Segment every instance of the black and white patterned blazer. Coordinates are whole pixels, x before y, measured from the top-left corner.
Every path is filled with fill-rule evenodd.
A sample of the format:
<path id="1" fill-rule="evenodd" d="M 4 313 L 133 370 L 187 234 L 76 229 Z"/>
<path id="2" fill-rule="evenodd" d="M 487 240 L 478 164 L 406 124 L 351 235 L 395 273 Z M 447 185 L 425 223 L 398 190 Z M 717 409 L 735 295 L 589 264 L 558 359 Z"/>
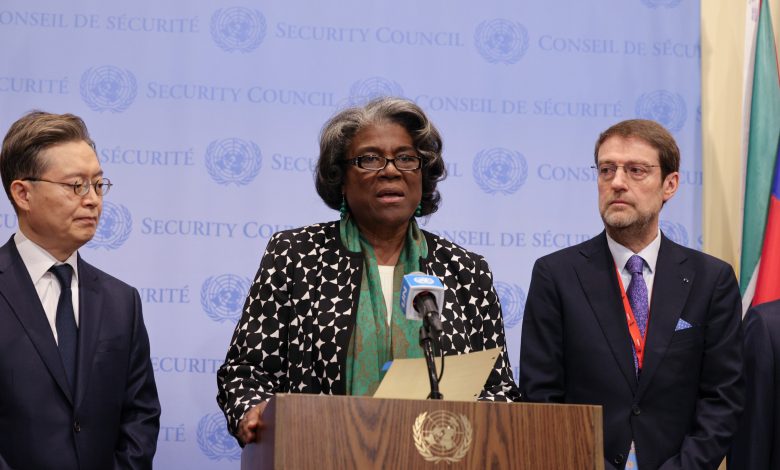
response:
<path id="1" fill-rule="evenodd" d="M 235 433 L 239 421 L 250 408 L 280 392 L 322 394 L 345 394 L 344 368 L 360 291 L 363 265 L 363 254 L 349 251 L 340 241 L 339 222 L 329 222 L 276 233 L 270 240 L 236 328 L 224 363 L 218 371 L 218 402 L 226 416 L 231 432 Z M 423 231 L 428 245 L 428 257 L 420 260 L 420 271 L 440 277 L 446 288 L 442 319 L 444 330 L 440 341 L 445 354 L 452 355 L 506 346 L 500 304 L 493 286 L 492 275 L 484 258 L 433 234 Z M 507 353 L 499 357 L 480 398 L 485 400 L 508 401 L 519 400 L 519 392 L 513 380 Z"/>

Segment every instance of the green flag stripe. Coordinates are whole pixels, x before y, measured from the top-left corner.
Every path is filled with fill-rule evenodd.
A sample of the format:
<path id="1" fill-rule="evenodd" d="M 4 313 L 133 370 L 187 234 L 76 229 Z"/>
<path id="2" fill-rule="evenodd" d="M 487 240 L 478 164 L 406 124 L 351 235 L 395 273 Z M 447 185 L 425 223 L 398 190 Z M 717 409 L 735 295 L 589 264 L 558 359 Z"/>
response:
<path id="1" fill-rule="evenodd" d="M 768 1 L 762 0 L 757 33 L 751 109 L 745 191 L 742 247 L 740 273 L 740 287 L 743 295 L 753 274 L 761 253 L 774 167 L 780 136 L 780 81 L 778 77 L 777 57 Z"/>

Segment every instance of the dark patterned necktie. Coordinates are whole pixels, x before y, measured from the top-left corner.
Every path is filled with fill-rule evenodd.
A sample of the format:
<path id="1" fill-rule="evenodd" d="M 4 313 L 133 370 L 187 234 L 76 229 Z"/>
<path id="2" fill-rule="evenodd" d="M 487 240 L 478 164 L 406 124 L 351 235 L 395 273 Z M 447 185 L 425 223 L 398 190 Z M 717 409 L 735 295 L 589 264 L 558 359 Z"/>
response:
<path id="1" fill-rule="evenodd" d="M 644 260 L 639 255 L 632 255 L 626 264 L 627 269 L 631 274 L 631 280 L 628 287 L 627 296 L 641 335 L 644 337 L 647 325 L 648 315 L 648 295 L 647 286 L 643 277 Z"/>
<path id="2" fill-rule="evenodd" d="M 58 338 L 58 346 L 67 377 L 72 392 L 75 388 L 76 364 L 76 358 L 78 329 L 75 321 L 75 317 L 72 299 L 71 281 L 73 273 L 71 266 L 66 264 L 52 266 L 49 271 L 52 272 L 60 283 L 61 289 L 56 312 L 56 318 L 55 322 Z"/>

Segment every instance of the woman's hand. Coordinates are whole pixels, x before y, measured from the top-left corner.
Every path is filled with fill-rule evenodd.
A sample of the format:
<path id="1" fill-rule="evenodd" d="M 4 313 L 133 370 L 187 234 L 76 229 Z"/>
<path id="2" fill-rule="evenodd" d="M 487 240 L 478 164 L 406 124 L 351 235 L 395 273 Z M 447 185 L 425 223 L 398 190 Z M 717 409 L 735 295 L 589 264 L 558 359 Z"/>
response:
<path id="1" fill-rule="evenodd" d="M 245 444 L 247 444 L 260 441 L 260 431 L 264 426 L 261 416 L 268 402 L 263 402 L 250 409 L 239 423 L 238 428 L 238 438 Z"/>

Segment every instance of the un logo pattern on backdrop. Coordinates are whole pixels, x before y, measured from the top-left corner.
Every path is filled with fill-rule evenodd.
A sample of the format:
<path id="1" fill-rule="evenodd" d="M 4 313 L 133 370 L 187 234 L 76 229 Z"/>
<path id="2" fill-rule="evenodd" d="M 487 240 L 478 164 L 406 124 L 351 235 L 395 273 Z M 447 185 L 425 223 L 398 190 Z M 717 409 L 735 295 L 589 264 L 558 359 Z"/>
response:
<path id="1" fill-rule="evenodd" d="M 130 212 L 125 206 L 106 201 L 104 201 L 100 220 L 94 236 L 91 241 L 85 245 L 90 248 L 96 248 L 115 249 L 122 245 L 129 237 L 132 230 L 132 218 Z"/>
<path id="2" fill-rule="evenodd" d="M 231 274 L 223 274 L 218 276 L 212 276 L 205 280 L 201 288 L 201 303 L 202 307 L 208 316 L 213 320 L 220 323 L 226 321 L 237 322 L 241 315 L 244 301 L 249 291 L 251 281 L 247 278 Z"/>
<path id="3" fill-rule="evenodd" d="M 90 68 L 83 73 L 80 82 L 80 94 L 85 103 L 94 111 L 102 112 L 107 110 L 116 113 L 126 110 L 133 102 L 137 93 L 137 82 L 134 75 L 128 70 L 124 70 L 113 66 L 104 65 L 97 67 Z"/>
<path id="4" fill-rule="evenodd" d="M 262 160 L 262 156 L 259 146 L 253 142 L 233 138 L 212 141 L 207 148 L 205 160 L 207 170 L 214 181 L 225 186 L 232 183 L 238 185 L 245 185 L 252 181 L 260 171 Z"/>
<path id="5" fill-rule="evenodd" d="M 503 148 L 493 148 L 480 151 L 476 156 L 473 163 L 473 172 L 476 182 L 483 191 L 489 194 L 499 193 L 506 194 L 512 194 L 524 184 L 527 178 L 528 168 L 524 156 L 518 152 Z"/>
<path id="6" fill-rule="evenodd" d="M 521 323 L 523 317 L 526 300 L 526 295 L 522 288 L 515 284 L 510 284 L 505 282 L 498 281 L 494 284 L 501 306 L 505 329 L 509 329 L 514 327 Z"/>
<path id="7" fill-rule="evenodd" d="M 350 105 L 355 106 L 365 105 L 371 100 L 376 98 L 389 96 L 398 97 L 403 97 L 403 92 L 402 87 L 397 82 L 381 77 L 374 76 L 354 82 L 350 88 L 349 95 L 349 99 Z"/>
<path id="8" fill-rule="evenodd" d="M 266 34 L 267 27 L 264 15 L 259 11 L 241 7 L 233 7 L 229 8 L 216 10 L 211 17 L 210 30 L 212 38 L 219 47 L 227 52 L 239 51 L 246 53 L 256 49 L 262 42 Z"/>
<path id="9" fill-rule="evenodd" d="M 668 238 L 674 242 L 687 247 L 689 240 L 687 231 L 682 224 L 665 220 L 660 220 L 659 225 L 660 229 Z"/>
<path id="10" fill-rule="evenodd" d="M 211 460 L 240 460 L 241 450 L 236 441 L 228 432 L 226 422 L 224 416 L 220 413 L 214 413 L 203 416 L 199 421 L 197 429 L 197 442 L 202 452 Z"/>
<path id="11" fill-rule="evenodd" d="M 671 92 L 664 90 L 657 90 L 655 91 L 643 94 L 638 98 L 635 111 L 637 116 L 642 118 L 656 121 L 660 123 L 671 132 L 676 132 L 682 129 L 686 119 L 687 114 L 685 101 L 680 94 Z"/>
<path id="12" fill-rule="evenodd" d="M 500 63 L 511 64 L 517 62 L 527 51 L 529 44 L 527 29 L 519 23 L 503 19 L 493 19 L 484 21 L 477 26 L 474 36 L 475 46 L 482 57 L 490 63 Z"/>

